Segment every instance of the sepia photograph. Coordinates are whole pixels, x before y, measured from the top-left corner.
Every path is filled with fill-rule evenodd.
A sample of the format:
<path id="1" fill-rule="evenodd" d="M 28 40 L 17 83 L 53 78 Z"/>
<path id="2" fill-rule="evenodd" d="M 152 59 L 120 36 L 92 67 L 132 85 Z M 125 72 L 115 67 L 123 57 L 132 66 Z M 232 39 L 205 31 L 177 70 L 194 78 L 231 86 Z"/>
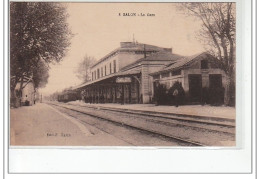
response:
<path id="1" fill-rule="evenodd" d="M 100 146 L 113 147 L 117 146 L 134 147 L 179 147 L 183 148 L 210 147 L 237 147 L 236 84 L 236 2 L 226 2 L 136 3 L 50 2 L 27 2 L 9 1 L 9 46 L 9 110 L 10 114 L 9 125 L 9 146 Z"/>

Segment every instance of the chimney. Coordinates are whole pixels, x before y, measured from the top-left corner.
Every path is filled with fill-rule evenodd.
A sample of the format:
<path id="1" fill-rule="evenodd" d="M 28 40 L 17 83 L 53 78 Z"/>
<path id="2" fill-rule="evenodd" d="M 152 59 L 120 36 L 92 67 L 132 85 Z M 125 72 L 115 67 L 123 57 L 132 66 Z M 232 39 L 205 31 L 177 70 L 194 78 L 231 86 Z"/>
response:
<path id="1" fill-rule="evenodd" d="M 135 43 L 131 42 L 120 42 L 120 47 L 125 48 L 134 47 L 135 45 Z"/>

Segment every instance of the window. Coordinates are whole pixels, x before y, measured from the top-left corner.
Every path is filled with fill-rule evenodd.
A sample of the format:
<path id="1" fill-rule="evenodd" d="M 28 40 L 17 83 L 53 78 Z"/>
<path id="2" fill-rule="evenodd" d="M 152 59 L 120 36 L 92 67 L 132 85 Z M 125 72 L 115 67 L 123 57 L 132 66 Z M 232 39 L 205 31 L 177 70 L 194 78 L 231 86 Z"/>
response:
<path id="1" fill-rule="evenodd" d="M 165 72 L 167 73 L 162 73 L 162 78 L 170 77 L 169 76 L 169 72 Z"/>
<path id="2" fill-rule="evenodd" d="M 208 60 L 201 60 L 201 69 L 208 69 Z"/>
<path id="3" fill-rule="evenodd" d="M 95 80 L 96 78 L 96 72 L 95 70 L 94 74 Z"/>
<path id="4" fill-rule="evenodd" d="M 114 73 L 116 73 L 116 60 L 113 61 L 114 69 Z"/>
<path id="5" fill-rule="evenodd" d="M 154 80 L 159 79 L 160 79 L 160 75 L 154 75 L 153 78 Z"/>
<path id="6" fill-rule="evenodd" d="M 181 70 L 176 70 L 178 71 L 174 71 L 170 72 L 172 73 L 172 77 L 173 76 L 181 75 Z"/>
<path id="7" fill-rule="evenodd" d="M 103 77 L 103 67 L 101 67 L 101 77 Z"/>
<path id="8" fill-rule="evenodd" d="M 105 77 L 107 75 L 106 66 L 105 64 Z"/>
<path id="9" fill-rule="evenodd" d="M 112 72 L 112 67 L 110 62 L 110 75 Z"/>
<path id="10" fill-rule="evenodd" d="M 92 71 L 92 82 L 94 79 L 94 73 Z"/>
<path id="11" fill-rule="evenodd" d="M 97 77 L 99 80 L 100 76 L 100 71 L 101 70 L 97 69 Z"/>

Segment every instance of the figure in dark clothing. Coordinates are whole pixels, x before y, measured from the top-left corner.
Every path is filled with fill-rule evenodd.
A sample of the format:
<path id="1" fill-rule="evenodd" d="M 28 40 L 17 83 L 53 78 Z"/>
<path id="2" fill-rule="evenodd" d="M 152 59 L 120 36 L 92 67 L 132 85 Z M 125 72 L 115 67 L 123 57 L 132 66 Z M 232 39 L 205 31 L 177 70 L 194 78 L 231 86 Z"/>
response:
<path id="1" fill-rule="evenodd" d="M 179 93 L 178 89 L 175 89 L 173 92 L 174 99 L 175 103 L 175 106 L 178 107 L 179 103 Z"/>
<path id="2" fill-rule="evenodd" d="M 201 103 L 201 105 L 204 105 L 209 103 L 209 92 L 208 88 L 204 87 L 206 88 L 202 88 Z"/>
<path id="3" fill-rule="evenodd" d="M 100 98 L 100 103 L 104 103 L 104 95 L 102 94 Z"/>
<path id="4" fill-rule="evenodd" d="M 120 94 L 121 104 L 122 105 L 124 105 L 124 97 L 122 93 Z"/>
<path id="5" fill-rule="evenodd" d="M 167 100 L 166 87 L 162 84 L 158 84 L 155 89 L 155 92 L 154 96 L 156 104 L 157 105 L 161 105 L 166 104 Z"/>
<path id="6" fill-rule="evenodd" d="M 180 105 L 184 104 L 185 102 L 185 93 L 181 83 L 177 81 L 176 81 L 168 91 L 168 96 L 169 104 L 174 105 L 177 107 Z"/>
<path id="7" fill-rule="evenodd" d="M 159 104 L 159 82 L 155 82 L 154 91 L 154 97 L 155 105 L 158 106 Z"/>

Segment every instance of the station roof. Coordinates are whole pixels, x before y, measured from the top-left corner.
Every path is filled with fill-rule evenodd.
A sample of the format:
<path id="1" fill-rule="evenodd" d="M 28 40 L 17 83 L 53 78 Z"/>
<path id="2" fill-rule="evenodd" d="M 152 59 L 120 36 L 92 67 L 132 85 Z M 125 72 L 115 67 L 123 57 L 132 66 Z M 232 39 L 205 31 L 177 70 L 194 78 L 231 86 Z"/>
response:
<path id="1" fill-rule="evenodd" d="M 147 58 L 142 58 L 122 68 L 121 70 L 126 70 L 126 69 L 131 67 L 137 64 L 142 62 L 143 61 L 168 61 L 172 63 L 173 62 L 174 62 L 183 57 L 183 56 L 176 54 L 174 54 L 170 52 L 161 51 L 153 54 L 150 54 L 152 55 L 145 57 Z"/>
<path id="2" fill-rule="evenodd" d="M 141 73 L 141 69 L 135 68 L 130 68 L 144 61 L 165 61 L 174 62 L 181 58 L 183 58 L 184 57 L 176 54 L 172 54 L 171 52 L 160 51 L 158 52 L 153 54 L 145 58 L 142 58 L 138 60 L 133 63 L 128 65 L 120 70 L 119 72 L 107 75 L 102 77 L 97 80 L 87 82 L 77 86 L 72 89 L 79 89 L 86 86 L 108 79 L 114 77 L 125 76 L 129 75 L 140 74 Z"/>
<path id="3" fill-rule="evenodd" d="M 114 50 L 102 58 L 91 67 L 94 67 L 116 53 L 122 51 L 126 52 L 137 51 L 144 51 L 144 48 L 147 51 L 166 51 L 171 52 L 172 50 L 172 48 L 165 48 L 152 45 L 142 43 L 134 42 L 121 42 L 120 45 L 120 47 Z"/>
<path id="4" fill-rule="evenodd" d="M 191 63 L 196 60 L 199 60 L 210 57 L 214 58 L 216 57 L 214 57 L 208 53 L 206 52 L 202 52 L 204 53 L 200 53 L 190 56 L 185 56 L 180 58 L 175 61 L 170 63 L 165 67 L 160 70 L 160 71 L 152 73 L 149 75 L 154 75 L 159 74 L 163 72 L 168 72 L 166 71 L 181 69 L 185 67 Z"/>
<path id="5" fill-rule="evenodd" d="M 116 73 L 110 74 L 106 76 L 99 78 L 99 79 L 94 81 L 90 81 L 74 87 L 72 90 L 80 89 L 80 88 L 96 83 L 110 78 L 115 77 L 125 76 L 139 74 L 141 73 L 141 70 L 136 70 L 136 69 L 134 70 L 130 70 L 122 72 L 122 71 Z"/>

